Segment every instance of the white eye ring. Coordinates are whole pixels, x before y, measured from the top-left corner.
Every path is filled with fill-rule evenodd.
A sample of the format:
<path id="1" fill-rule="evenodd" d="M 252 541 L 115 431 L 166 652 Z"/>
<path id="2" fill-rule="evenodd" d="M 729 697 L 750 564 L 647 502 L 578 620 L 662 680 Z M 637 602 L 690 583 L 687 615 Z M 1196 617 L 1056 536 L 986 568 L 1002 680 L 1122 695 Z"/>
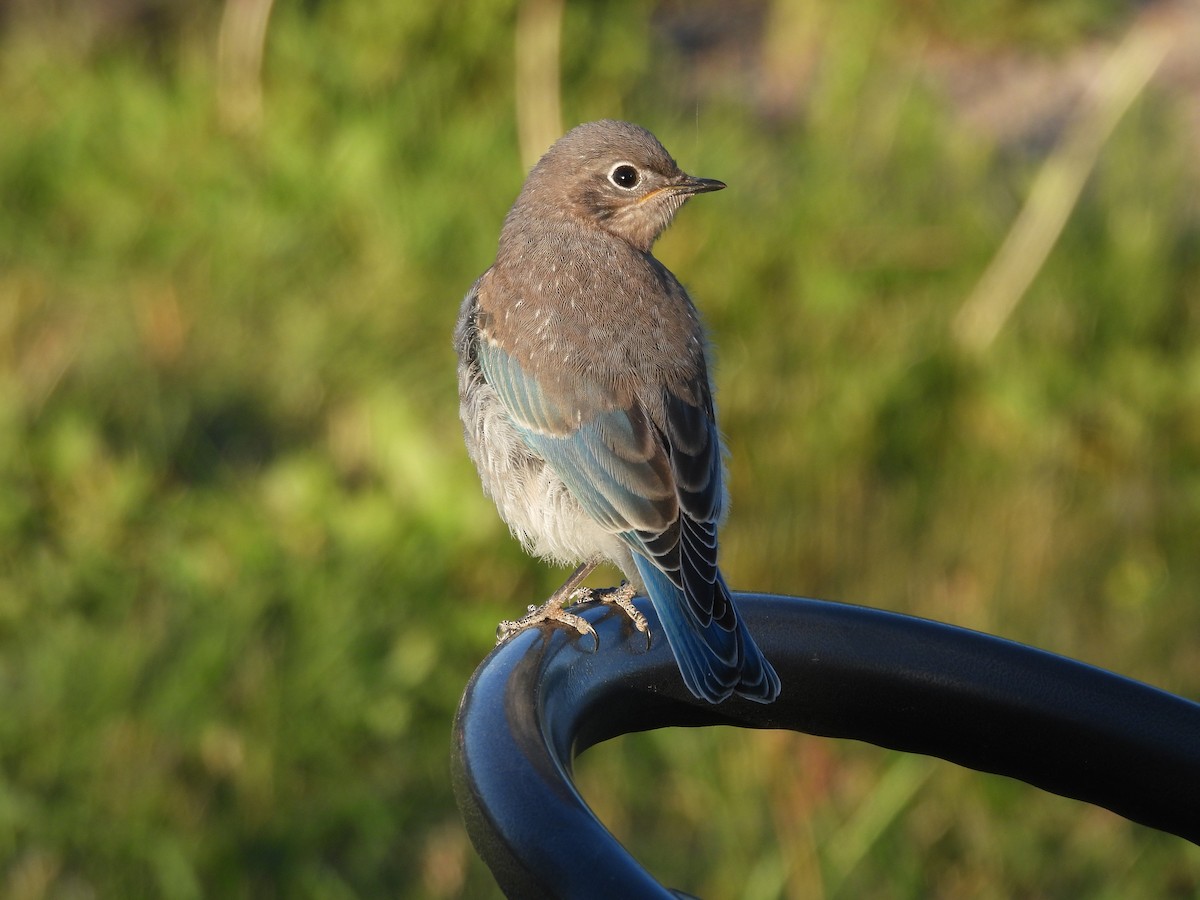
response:
<path id="1" fill-rule="evenodd" d="M 637 168 L 631 163 L 622 161 L 615 164 L 608 174 L 609 181 L 615 186 L 623 190 L 633 190 L 641 183 L 642 177 Z"/>

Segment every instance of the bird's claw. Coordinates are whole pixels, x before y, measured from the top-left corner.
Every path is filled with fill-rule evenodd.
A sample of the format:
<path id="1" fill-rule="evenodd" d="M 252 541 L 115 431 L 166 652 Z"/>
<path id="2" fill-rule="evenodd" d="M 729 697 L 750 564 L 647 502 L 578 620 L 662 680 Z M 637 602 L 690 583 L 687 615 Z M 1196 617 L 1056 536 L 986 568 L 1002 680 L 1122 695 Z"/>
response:
<path id="1" fill-rule="evenodd" d="M 557 594 L 540 607 L 530 605 L 526 615 L 516 621 L 506 620 L 500 622 L 496 629 L 497 645 L 523 630 L 545 622 L 558 623 L 572 628 L 582 636 L 591 635 L 597 649 L 600 641 L 593 627 L 581 617 L 565 610 L 564 606 L 568 600 L 576 601 L 590 599 L 591 593 L 590 589 L 584 588 L 573 592 L 567 597 L 561 597 Z"/>
<path id="2" fill-rule="evenodd" d="M 592 598 L 603 602 L 610 603 L 620 608 L 629 618 L 636 629 L 645 635 L 648 649 L 651 645 L 651 635 L 647 619 L 633 603 L 636 592 L 632 585 L 624 581 L 619 587 L 593 593 Z"/>

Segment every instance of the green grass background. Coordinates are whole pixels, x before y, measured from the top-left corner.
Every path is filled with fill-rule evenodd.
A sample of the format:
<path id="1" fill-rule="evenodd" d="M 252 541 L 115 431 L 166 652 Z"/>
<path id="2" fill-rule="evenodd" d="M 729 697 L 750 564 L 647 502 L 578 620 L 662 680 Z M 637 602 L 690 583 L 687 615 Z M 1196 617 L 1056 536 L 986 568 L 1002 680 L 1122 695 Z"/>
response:
<path id="1" fill-rule="evenodd" d="M 219 2 L 146 3 L 10 4 L 0 32 L 0 895 L 7 897 L 492 897 L 498 892 L 459 824 L 447 774 L 451 718 L 468 676 L 491 647 L 495 623 L 545 596 L 564 574 L 524 557 L 481 493 L 460 441 L 450 336 L 461 295 L 492 258 L 500 223 L 523 178 L 514 108 L 515 0 L 431 3 L 277 2 L 267 30 L 261 121 L 236 127 L 219 110 Z M 611 115 L 652 128 L 688 171 L 728 181 L 731 189 L 688 205 L 657 253 L 692 288 L 718 347 L 717 379 L 734 499 L 721 559 L 734 586 L 867 604 L 996 632 L 1200 698 L 1200 172 L 1182 101 L 1151 88 L 1109 139 L 1058 243 L 998 339 L 979 355 L 958 350 L 950 325 L 1018 214 L 1048 147 L 1004 144 L 964 122 L 916 64 L 931 47 L 1059 59 L 1086 42 L 1117 40 L 1132 14 L 1124 3 L 761 3 L 778 61 L 817 49 L 816 76 L 783 106 L 757 102 L 755 67 L 736 75 L 680 51 L 647 5 L 601 0 L 566 7 L 561 58 L 564 125 Z M 591 750 L 578 762 L 581 787 L 609 826 L 664 883 L 710 897 L 1198 897 L 1200 850 L 1102 811 L 943 763 L 799 735 L 711 729 L 634 735 Z"/>

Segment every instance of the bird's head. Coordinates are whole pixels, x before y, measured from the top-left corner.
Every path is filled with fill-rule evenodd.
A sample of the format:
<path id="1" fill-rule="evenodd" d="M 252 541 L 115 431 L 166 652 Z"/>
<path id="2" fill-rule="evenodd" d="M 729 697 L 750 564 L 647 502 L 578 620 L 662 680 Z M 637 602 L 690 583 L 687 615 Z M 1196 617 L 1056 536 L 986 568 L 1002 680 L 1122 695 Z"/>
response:
<path id="1" fill-rule="evenodd" d="M 586 227 L 598 227 L 647 253 L 677 211 L 693 194 L 725 189 L 726 185 L 719 181 L 686 175 L 652 133 L 634 124 L 612 120 L 603 120 L 578 126 L 556 141 L 532 170 L 514 210 L 547 222 L 565 217 Z"/>

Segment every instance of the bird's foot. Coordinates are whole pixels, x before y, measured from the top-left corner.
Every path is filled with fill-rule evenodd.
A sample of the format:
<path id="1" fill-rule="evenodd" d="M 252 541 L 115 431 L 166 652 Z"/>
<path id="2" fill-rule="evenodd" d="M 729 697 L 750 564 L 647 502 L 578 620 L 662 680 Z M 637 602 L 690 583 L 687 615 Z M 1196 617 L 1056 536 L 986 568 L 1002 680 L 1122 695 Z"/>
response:
<path id="1" fill-rule="evenodd" d="M 499 623 L 496 632 L 498 645 L 524 629 L 547 622 L 563 624 L 574 629 L 582 636 L 591 635 L 595 644 L 595 649 L 599 649 L 599 638 L 593 627 L 581 617 L 564 609 L 569 604 L 596 600 L 617 605 L 630 619 L 637 630 L 645 634 L 648 648 L 651 638 L 647 620 L 632 602 L 636 592 L 633 586 L 626 581 L 616 588 L 594 589 L 579 586 L 601 560 L 594 556 L 578 566 L 563 584 L 541 607 L 530 605 L 527 614 L 516 621 L 506 620 Z"/>
<path id="2" fill-rule="evenodd" d="M 527 615 L 515 621 L 507 620 L 501 621 L 497 628 L 497 645 L 525 629 L 545 622 L 558 623 L 573 628 L 582 636 L 591 635 L 598 649 L 599 640 L 593 627 L 581 617 L 568 611 L 564 608 L 569 601 L 580 602 L 590 599 L 592 592 L 587 587 L 571 590 L 558 589 L 542 606 L 529 605 Z"/>
<path id="3" fill-rule="evenodd" d="M 627 581 L 618 587 L 601 589 L 576 588 L 569 581 L 541 606 L 530 605 L 526 615 L 516 621 L 504 620 L 496 627 L 498 645 L 524 629 L 548 622 L 561 624 L 572 628 L 582 636 L 591 635 L 597 650 L 600 641 L 595 630 L 585 619 L 565 609 L 566 605 L 594 601 L 610 603 L 620 608 L 629 618 L 636 629 L 645 635 L 648 648 L 652 639 L 647 619 L 632 601 L 637 592 Z"/>
<path id="4" fill-rule="evenodd" d="M 623 582 L 619 587 L 596 590 L 591 590 L 587 599 L 593 599 L 601 602 L 610 603 L 618 607 L 628 616 L 635 628 L 646 636 L 647 648 L 651 645 L 651 635 L 647 620 L 640 610 L 632 602 L 636 592 L 633 586 L 627 582 Z"/>

